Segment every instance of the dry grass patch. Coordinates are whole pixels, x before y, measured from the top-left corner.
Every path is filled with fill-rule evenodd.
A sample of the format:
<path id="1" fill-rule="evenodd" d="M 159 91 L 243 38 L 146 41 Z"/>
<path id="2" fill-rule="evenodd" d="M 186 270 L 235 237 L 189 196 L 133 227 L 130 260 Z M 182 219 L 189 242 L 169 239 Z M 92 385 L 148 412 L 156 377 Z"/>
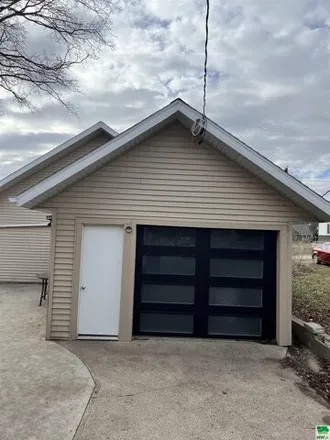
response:
<path id="1" fill-rule="evenodd" d="M 296 257 L 302 256 L 305 255 L 311 256 L 312 252 L 312 248 L 314 244 L 315 243 L 298 242 L 294 242 L 293 245 L 293 256 Z"/>
<path id="2" fill-rule="evenodd" d="M 293 259 L 292 264 L 292 269 L 293 277 L 294 277 L 312 272 L 314 272 L 313 271 L 315 267 L 315 263 L 312 263 L 308 261 L 300 259 Z"/>
<path id="3" fill-rule="evenodd" d="M 311 320 L 320 324 L 324 327 L 326 332 L 330 334 L 330 266 L 322 265 L 314 265 L 305 263 L 301 263 L 299 267 L 295 267 L 295 263 L 293 263 L 294 267 L 292 288 L 293 290 L 293 314 L 299 318 L 305 321 Z"/>

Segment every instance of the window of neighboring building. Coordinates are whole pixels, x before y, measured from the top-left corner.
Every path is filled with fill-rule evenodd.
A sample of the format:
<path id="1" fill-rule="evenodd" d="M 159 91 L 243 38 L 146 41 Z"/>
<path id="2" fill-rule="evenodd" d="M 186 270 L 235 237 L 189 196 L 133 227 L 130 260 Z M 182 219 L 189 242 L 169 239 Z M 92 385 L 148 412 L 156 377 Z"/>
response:
<path id="1" fill-rule="evenodd" d="M 327 234 L 330 235 L 330 223 L 328 223 L 327 226 Z"/>

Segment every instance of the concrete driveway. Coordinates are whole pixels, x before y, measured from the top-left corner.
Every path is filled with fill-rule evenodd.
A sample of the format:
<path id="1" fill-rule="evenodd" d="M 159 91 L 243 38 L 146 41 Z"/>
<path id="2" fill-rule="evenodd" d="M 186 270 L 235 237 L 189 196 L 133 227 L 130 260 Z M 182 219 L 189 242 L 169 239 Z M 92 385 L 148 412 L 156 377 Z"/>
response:
<path id="1" fill-rule="evenodd" d="M 76 434 L 75 440 L 89 440 L 93 438 L 100 440 L 178 440 L 197 439 L 202 440 L 255 439 L 313 440 L 315 425 L 329 421 L 329 410 L 316 396 L 291 370 L 282 369 L 280 362 L 287 350 L 275 346 L 246 342 L 216 340 L 210 341 L 165 339 L 135 341 L 131 343 L 79 341 L 61 344 L 75 353 L 88 365 L 97 383 L 97 387 Z"/>
<path id="2" fill-rule="evenodd" d="M 94 387 L 94 383 L 87 368 L 77 357 L 55 343 L 44 340 L 46 306 L 38 307 L 38 300 L 40 293 L 40 286 L 34 285 L 1 285 L 0 286 L 0 440 L 69 440 L 73 438 Z"/>

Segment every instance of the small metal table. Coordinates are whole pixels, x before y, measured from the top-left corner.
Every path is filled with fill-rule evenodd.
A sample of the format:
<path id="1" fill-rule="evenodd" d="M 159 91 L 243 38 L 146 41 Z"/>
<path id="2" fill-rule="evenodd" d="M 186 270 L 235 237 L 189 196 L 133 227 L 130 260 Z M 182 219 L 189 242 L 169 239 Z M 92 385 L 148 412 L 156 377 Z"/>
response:
<path id="1" fill-rule="evenodd" d="M 40 273 L 42 274 L 37 274 L 37 278 L 41 280 L 41 292 L 40 296 L 39 305 L 40 307 L 42 304 L 42 300 L 45 300 L 48 294 L 48 283 L 49 277 L 48 273 Z"/>

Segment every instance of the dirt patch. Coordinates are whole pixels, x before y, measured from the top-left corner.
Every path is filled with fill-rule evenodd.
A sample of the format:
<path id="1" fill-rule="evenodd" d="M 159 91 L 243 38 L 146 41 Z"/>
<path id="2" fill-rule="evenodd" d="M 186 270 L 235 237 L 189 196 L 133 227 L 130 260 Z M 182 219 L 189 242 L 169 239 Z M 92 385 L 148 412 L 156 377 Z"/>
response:
<path id="1" fill-rule="evenodd" d="M 308 350 L 301 346 L 294 346 L 289 348 L 287 357 L 282 362 L 282 366 L 286 368 L 290 367 L 296 371 L 297 375 L 306 381 L 310 387 L 314 389 L 328 404 L 330 407 L 330 362 L 326 360 L 315 358 Z"/>

